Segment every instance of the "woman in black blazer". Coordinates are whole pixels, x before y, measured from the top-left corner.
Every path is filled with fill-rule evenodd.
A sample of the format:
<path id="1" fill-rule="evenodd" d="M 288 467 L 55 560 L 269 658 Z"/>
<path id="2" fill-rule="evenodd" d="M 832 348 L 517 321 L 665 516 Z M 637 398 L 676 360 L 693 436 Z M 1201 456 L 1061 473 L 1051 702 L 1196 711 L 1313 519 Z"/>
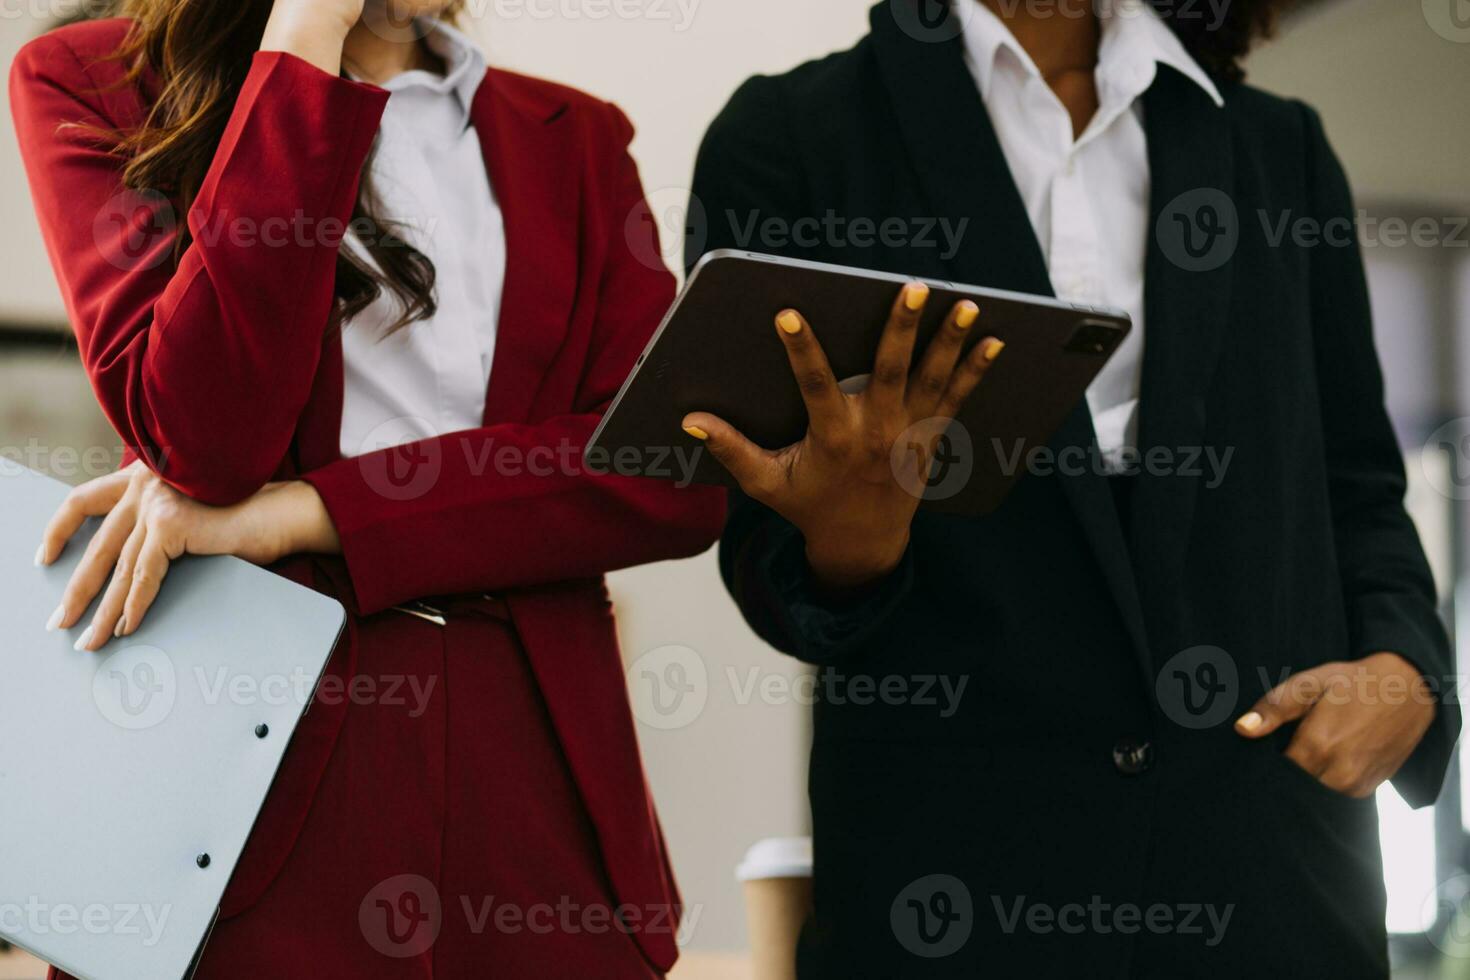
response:
<path id="1" fill-rule="evenodd" d="M 1237 60 L 1269 23 L 1274 3 L 1072 5 L 953 0 L 947 10 L 926 0 L 890 0 L 872 10 L 872 31 L 851 50 L 742 86 L 708 132 L 693 187 L 706 219 L 688 257 L 728 246 L 1033 293 L 1126 292 L 1134 279 L 1140 348 L 1122 359 L 1112 392 L 1091 390 L 1048 447 L 1069 464 L 1034 469 L 995 514 L 972 519 L 921 512 L 890 466 L 892 444 L 923 417 L 946 417 L 1005 355 L 983 338 L 984 310 L 955 310 L 933 350 L 911 353 L 919 287 L 899 297 L 867 392 L 843 395 L 821 355 L 821 337 L 846 326 L 777 316 L 812 417 L 803 442 L 769 454 L 707 412 L 684 420 L 741 481 L 720 554 L 727 584 L 752 625 L 774 646 L 822 668 L 810 778 L 816 840 L 815 913 L 802 938 L 801 977 L 1387 977 L 1388 969 L 1375 788 L 1389 777 L 1414 806 L 1436 799 L 1460 724 L 1458 706 L 1442 696 L 1453 669 L 1426 560 L 1403 504 L 1404 468 L 1386 413 L 1348 184 L 1312 109 L 1243 84 Z M 1070 130 L 1065 163 L 1046 159 L 1049 113 Z M 957 705 L 910 697 L 927 678 L 947 678 Z M 1123 15 L 1153 18 L 1170 30 L 1138 35 Z"/>

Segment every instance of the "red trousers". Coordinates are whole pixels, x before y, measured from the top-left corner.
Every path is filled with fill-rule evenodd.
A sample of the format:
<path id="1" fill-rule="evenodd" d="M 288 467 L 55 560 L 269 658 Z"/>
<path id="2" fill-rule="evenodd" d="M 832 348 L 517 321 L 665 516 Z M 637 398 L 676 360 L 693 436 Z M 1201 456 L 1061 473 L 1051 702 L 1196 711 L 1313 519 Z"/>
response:
<path id="1" fill-rule="evenodd" d="M 595 839 L 515 630 L 496 603 L 466 602 L 434 607 L 448 614 L 445 627 L 393 610 L 361 622 L 357 680 L 349 690 L 322 689 L 318 697 L 349 700 L 347 719 L 299 837 L 281 873 L 253 906 L 217 924 L 195 976 L 200 980 L 334 980 L 502 979 L 645 980 L 658 977 L 618 919 Z"/>

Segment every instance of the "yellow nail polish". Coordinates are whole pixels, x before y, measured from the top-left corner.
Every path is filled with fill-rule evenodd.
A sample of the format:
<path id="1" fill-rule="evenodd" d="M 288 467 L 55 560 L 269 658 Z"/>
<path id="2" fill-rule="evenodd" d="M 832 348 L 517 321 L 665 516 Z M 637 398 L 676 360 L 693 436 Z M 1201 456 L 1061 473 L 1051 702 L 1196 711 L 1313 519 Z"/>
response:
<path id="1" fill-rule="evenodd" d="M 986 342 L 985 351 L 985 355 L 986 359 L 991 361 L 995 360 L 1005 347 L 1005 342 L 992 338 Z"/>
<path id="2" fill-rule="evenodd" d="M 979 309 L 973 302 L 965 301 L 961 303 L 955 319 L 956 325 L 961 329 L 968 329 L 977 320 L 979 313 Z"/>
<path id="3" fill-rule="evenodd" d="M 684 427 L 684 431 L 694 438 L 703 441 L 708 439 L 708 433 L 699 427 L 690 425 Z"/>
<path id="4" fill-rule="evenodd" d="M 781 330 L 790 335 L 794 335 L 800 332 L 802 328 L 802 323 L 800 318 L 793 310 L 785 310 L 777 316 L 777 323 Z"/>
<path id="5" fill-rule="evenodd" d="M 929 294 L 929 287 L 922 283 L 914 282 L 908 284 L 905 288 L 904 297 L 905 305 L 909 311 L 919 311 L 925 304 Z"/>

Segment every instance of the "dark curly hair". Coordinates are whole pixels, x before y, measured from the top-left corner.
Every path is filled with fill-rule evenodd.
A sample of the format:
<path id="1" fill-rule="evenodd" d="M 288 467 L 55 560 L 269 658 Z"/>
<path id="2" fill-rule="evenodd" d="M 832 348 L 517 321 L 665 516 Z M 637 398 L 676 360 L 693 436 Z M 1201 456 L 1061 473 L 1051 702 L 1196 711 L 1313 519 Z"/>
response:
<path id="1" fill-rule="evenodd" d="M 1224 0 L 1224 17 L 1217 17 L 1211 6 L 1202 0 L 1148 0 L 1150 5 L 1181 40 L 1192 57 L 1209 73 L 1223 80 L 1237 81 L 1245 77 L 1241 62 L 1255 42 L 1271 35 L 1280 12 L 1291 4 L 1292 0 Z"/>

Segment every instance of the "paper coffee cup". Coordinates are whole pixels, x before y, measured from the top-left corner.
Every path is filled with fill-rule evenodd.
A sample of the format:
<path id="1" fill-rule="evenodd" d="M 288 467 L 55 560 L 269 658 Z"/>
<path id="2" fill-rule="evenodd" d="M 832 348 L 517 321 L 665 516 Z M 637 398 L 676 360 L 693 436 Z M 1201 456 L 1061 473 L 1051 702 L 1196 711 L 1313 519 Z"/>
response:
<path id="1" fill-rule="evenodd" d="M 811 884 L 812 850 L 810 838 L 765 839 L 753 846 L 737 869 L 737 877 L 744 885 L 754 980 L 796 980 L 795 958 L 799 934 L 810 912 L 812 896 Z"/>

